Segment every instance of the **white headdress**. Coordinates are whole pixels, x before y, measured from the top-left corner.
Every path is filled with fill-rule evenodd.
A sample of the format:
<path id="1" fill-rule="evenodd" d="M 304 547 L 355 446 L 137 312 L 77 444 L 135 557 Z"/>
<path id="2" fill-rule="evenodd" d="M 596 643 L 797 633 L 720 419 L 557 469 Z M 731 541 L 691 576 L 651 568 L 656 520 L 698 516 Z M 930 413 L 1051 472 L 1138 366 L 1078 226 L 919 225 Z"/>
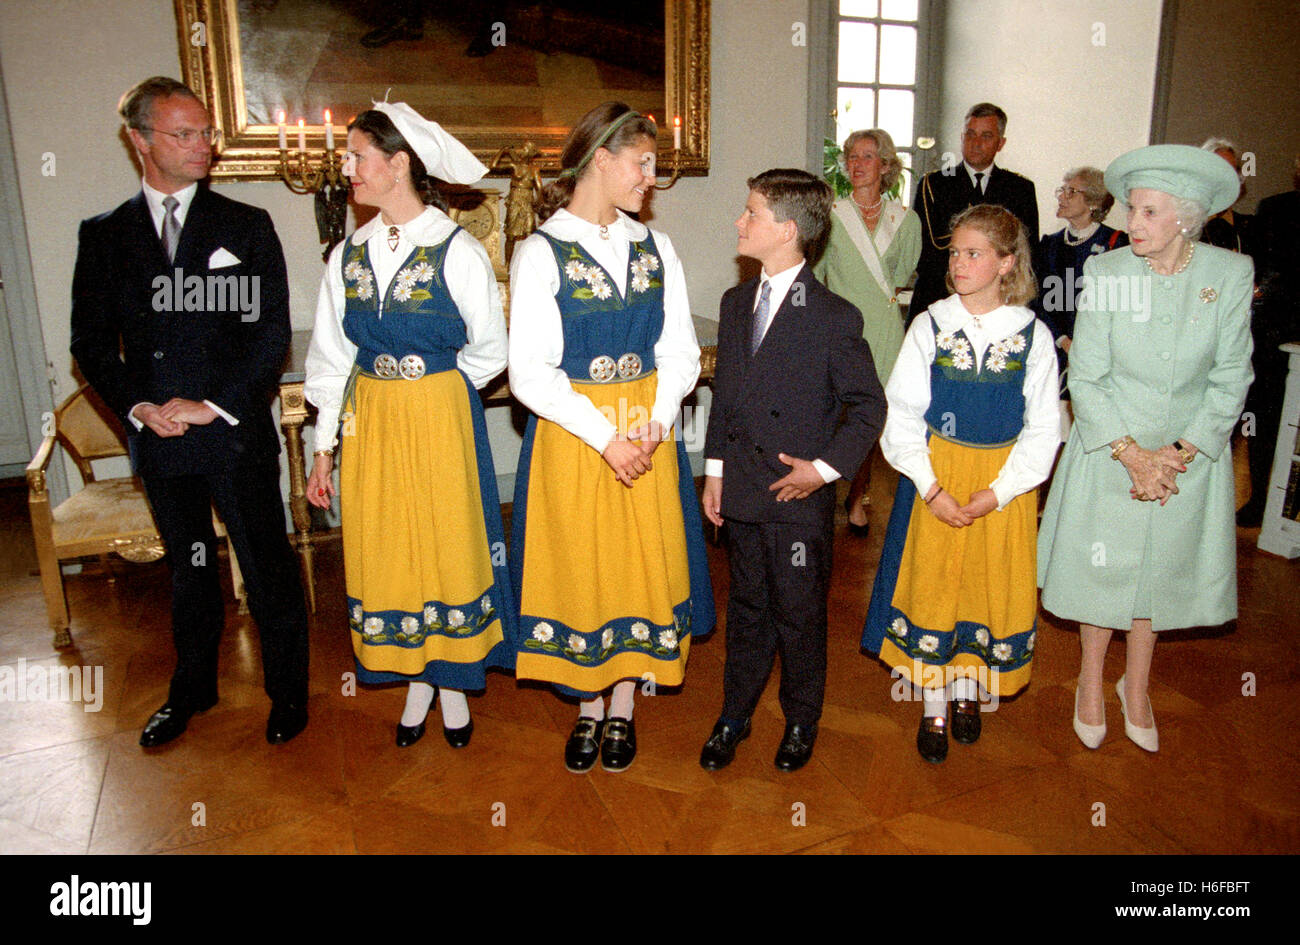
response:
<path id="1" fill-rule="evenodd" d="M 428 174 L 450 183 L 466 185 L 474 184 L 488 173 L 488 168 L 479 161 L 468 148 L 433 121 L 424 118 L 406 103 L 385 102 L 373 102 L 373 108 L 387 116 L 424 164 Z"/>

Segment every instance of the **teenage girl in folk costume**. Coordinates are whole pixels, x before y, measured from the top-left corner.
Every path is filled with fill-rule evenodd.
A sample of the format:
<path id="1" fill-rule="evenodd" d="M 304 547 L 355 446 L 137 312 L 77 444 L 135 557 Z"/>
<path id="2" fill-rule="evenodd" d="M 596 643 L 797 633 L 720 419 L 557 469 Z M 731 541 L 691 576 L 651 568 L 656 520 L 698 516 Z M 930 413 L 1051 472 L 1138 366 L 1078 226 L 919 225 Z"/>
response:
<path id="1" fill-rule="evenodd" d="M 1023 227 L 1007 210 L 980 204 L 954 217 L 947 283 L 954 293 L 913 320 L 886 390 L 889 412 L 881 444 L 885 458 L 901 473 L 861 644 L 923 692 L 923 717 L 916 744 L 927 761 L 942 762 L 948 751 L 948 698 L 952 699 L 951 733 L 962 744 L 973 743 L 980 735 L 979 686 L 1002 698 L 1027 686 L 1035 640 L 1037 605 L 1035 577 L 1036 487 L 1048 476 L 1059 442 L 1058 376 L 1052 334 L 1025 306 L 1035 294 L 1030 251 Z"/>
<path id="2" fill-rule="evenodd" d="M 712 630 L 714 611 L 697 496 L 683 444 L 673 430 L 681 402 L 697 381 L 700 361 L 681 264 L 668 238 L 626 215 L 640 211 L 655 181 L 656 125 L 621 103 L 604 103 L 581 118 L 562 151 L 563 172 L 544 190 L 538 209 L 541 228 L 518 246 L 511 265 L 510 389 L 532 412 L 521 451 L 512 518 L 512 560 L 519 586 L 521 648 L 517 660 L 517 677 L 552 682 L 561 693 L 581 699 L 580 716 L 565 749 L 568 770 L 587 772 L 599 757 L 605 770 L 623 770 L 637 751 L 632 713 L 636 687 L 643 677 L 662 687 L 681 684 L 692 636 Z M 607 714 L 602 693 L 613 688 Z"/>
<path id="3" fill-rule="evenodd" d="M 358 204 L 380 208 L 378 214 L 332 251 L 324 274 L 306 367 L 305 395 L 319 408 L 314 463 L 307 491 L 311 503 L 328 509 L 334 491 L 331 476 L 338 423 L 342 413 L 341 510 L 349 620 L 359 679 L 366 683 L 407 682 L 407 701 L 395 735 L 398 748 L 412 745 L 424 734 L 426 715 L 439 688 L 444 736 L 454 748 L 468 744 L 473 726 L 464 690 L 484 689 L 486 667 L 512 668 L 516 626 L 495 475 L 478 391 L 506 367 L 506 329 L 493 269 L 482 245 L 452 221 L 429 173 L 453 183 L 474 183 L 487 171 L 462 144 L 404 104 L 384 102 L 358 116 L 349 127 L 344 167 Z"/>

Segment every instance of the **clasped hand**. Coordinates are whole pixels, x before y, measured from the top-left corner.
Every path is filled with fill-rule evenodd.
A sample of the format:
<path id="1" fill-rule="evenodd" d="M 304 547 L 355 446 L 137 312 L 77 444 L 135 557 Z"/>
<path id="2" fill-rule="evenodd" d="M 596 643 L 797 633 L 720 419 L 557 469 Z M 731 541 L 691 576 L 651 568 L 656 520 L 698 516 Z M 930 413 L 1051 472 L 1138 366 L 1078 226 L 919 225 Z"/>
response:
<path id="1" fill-rule="evenodd" d="M 942 489 L 931 498 L 927 505 L 930 510 L 939 520 L 952 527 L 957 528 L 969 526 L 977 519 L 995 510 L 998 504 L 996 494 L 988 488 L 975 491 L 965 505 L 959 505 L 956 499 Z"/>
<path id="2" fill-rule="evenodd" d="M 651 456 L 666 436 L 665 428 L 657 421 L 653 421 L 629 430 L 625 436 L 616 435 L 611 439 L 602 453 L 602 457 L 614 472 L 619 482 L 631 489 L 635 480 L 652 469 Z"/>
<path id="3" fill-rule="evenodd" d="M 160 407 L 154 404 L 146 403 L 140 405 L 133 411 L 136 418 L 160 437 L 172 437 L 184 435 L 190 425 L 205 425 L 210 423 L 218 416 L 210 406 L 202 402 L 176 397 L 168 401 Z"/>
<path id="4" fill-rule="evenodd" d="M 1131 498 L 1141 501 L 1159 501 L 1162 507 L 1170 496 L 1179 492 L 1176 482 L 1176 475 L 1187 469 L 1174 446 L 1167 445 L 1153 451 L 1143 449 L 1135 444 L 1122 451 L 1119 458 L 1129 474 L 1132 484 L 1130 491 Z"/>

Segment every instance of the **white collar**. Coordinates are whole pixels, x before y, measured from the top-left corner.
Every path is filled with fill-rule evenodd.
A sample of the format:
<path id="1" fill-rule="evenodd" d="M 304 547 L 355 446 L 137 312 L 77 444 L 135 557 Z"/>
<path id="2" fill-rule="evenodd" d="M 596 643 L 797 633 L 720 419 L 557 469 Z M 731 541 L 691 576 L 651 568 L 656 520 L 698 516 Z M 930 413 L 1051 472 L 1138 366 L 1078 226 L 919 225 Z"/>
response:
<path id="1" fill-rule="evenodd" d="M 1081 242 L 1086 240 L 1095 234 L 1101 224 L 1097 220 L 1090 223 L 1082 229 L 1077 231 L 1067 222 L 1066 229 L 1066 233 L 1069 238 L 1077 242 Z"/>
<path id="2" fill-rule="evenodd" d="M 178 220 L 183 221 L 197 192 L 198 186 L 197 182 L 171 194 L 165 194 L 153 188 L 142 179 L 142 190 L 151 213 L 156 219 L 161 219 L 165 212 L 163 202 L 167 196 L 173 197 L 178 201 L 177 214 Z"/>
<path id="3" fill-rule="evenodd" d="M 976 328 L 983 335 L 990 338 L 999 338 L 1024 327 L 1033 316 L 1030 310 L 1022 306 L 1003 305 L 979 317 L 978 327 L 974 321 L 976 317 L 966 309 L 959 296 L 954 294 L 932 304 L 928 311 L 941 331 L 954 332 L 969 328 Z"/>
<path id="4" fill-rule="evenodd" d="M 600 239 L 601 227 L 577 216 L 566 209 L 561 207 L 541 226 L 548 234 L 564 242 L 579 242 L 589 238 Z M 645 240 L 649 232 L 647 227 L 618 210 L 616 220 L 608 225 L 608 231 L 611 238 L 616 238 L 628 242 L 639 242 Z"/>
<path id="5" fill-rule="evenodd" d="M 996 164 L 992 163 L 987 167 L 979 172 L 965 161 L 963 161 L 963 165 L 968 175 L 968 178 L 973 184 L 975 180 L 975 175 L 979 174 L 983 175 L 982 186 L 986 187 L 991 178 Z"/>
<path id="6" fill-rule="evenodd" d="M 432 246 L 440 244 L 455 230 L 457 224 L 440 210 L 432 206 L 427 206 L 421 214 L 403 224 L 397 225 L 399 232 L 414 245 L 423 246 Z M 378 232 L 386 231 L 390 225 L 383 222 L 382 213 L 378 213 L 369 221 L 355 231 L 350 238 L 350 243 L 354 246 L 363 244 Z"/>
<path id="7" fill-rule="evenodd" d="M 762 268 L 757 291 L 761 291 L 761 283 L 765 280 L 771 285 L 770 299 L 782 301 L 805 264 L 805 260 L 801 260 L 796 264 L 775 274 L 769 274 Z M 779 305 L 772 308 L 774 312 Z"/>

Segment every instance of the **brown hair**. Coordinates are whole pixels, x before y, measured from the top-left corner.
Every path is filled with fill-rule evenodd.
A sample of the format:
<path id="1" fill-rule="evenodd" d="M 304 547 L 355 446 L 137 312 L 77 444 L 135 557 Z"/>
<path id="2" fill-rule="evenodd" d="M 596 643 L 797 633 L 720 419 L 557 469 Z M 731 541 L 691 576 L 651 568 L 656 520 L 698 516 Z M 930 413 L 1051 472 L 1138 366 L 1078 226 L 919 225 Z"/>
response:
<path id="1" fill-rule="evenodd" d="M 658 131 L 654 122 L 645 116 L 634 114 L 630 117 L 624 117 L 633 111 L 627 104 L 619 102 L 606 102 L 593 108 L 581 118 L 570 134 L 561 153 L 561 175 L 545 186 L 535 203 L 539 223 L 545 221 L 557 210 L 566 206 L 572 198 L 578 179 L 587 173 L 591 156 L 600 148 L 616 153 L 633 144 L 640 137 L 649 137 L 652 141 L 657 140 Z M 620 123 L 597 148 L 597 143 L 620 118 Z"/>
<path id="2" fill-rule="evenodd" d="M 764 196 L 776 222 L 794 221 L 797 228 L 797 245 L 809 264 L 815 264 L 824 250 L 831 226 L 830 216 L 834 198 L 833 192 L 826 182 L 801 169 L 779 168 L 766 171 L 747 180 L 748 189 Z"/>
<path id="3" fill-rule="evenodd" d="M 138 83 L 122 95 L 117 106 L 118 113 L 123 119 L 127 127 L 146 135 L 151 132 L 152 111 L 155 101 L 174 96 L 193 99 L 201 102 L 196 94 L 186 85 L 172 78 L 161 76 L 153 76 Z"/>
<path id="4" fill-rule="evenodd" d="M 445 212 L 449 209 L 449 205 L 437 186 L 436 179 L 429 175 L 423 162 L 387 115 L 375 109 L 363 111 L 347 125 L 349 131 L 355 129 L 363 132 L 378 149 L 390 159 L 398 152 L 407 153 L 410 163 L 411 181 L 418 196 L 424 204 L 434 206 Z"/>
<path id="5" fill-rule="evenodd" d="M 1014 255 L 1016 262 L 1011 271 L 1000 278 L 999 289 L 1003 304 L 1024 306 L 1037 295 L 1035 276 L 1032 269 L 1029 243 L 1025 228 L 1015 216 L 1003 207 L 989 204 L 981 204 L 970 207 L 953 217 L 950 226 L 950 233 L 955 234 L 958 228 L 970 228 L 980 233 L 988 240 L 999 258 Z M 956 291 L 949 271 L 944 278 L 949 292 Z"/>

